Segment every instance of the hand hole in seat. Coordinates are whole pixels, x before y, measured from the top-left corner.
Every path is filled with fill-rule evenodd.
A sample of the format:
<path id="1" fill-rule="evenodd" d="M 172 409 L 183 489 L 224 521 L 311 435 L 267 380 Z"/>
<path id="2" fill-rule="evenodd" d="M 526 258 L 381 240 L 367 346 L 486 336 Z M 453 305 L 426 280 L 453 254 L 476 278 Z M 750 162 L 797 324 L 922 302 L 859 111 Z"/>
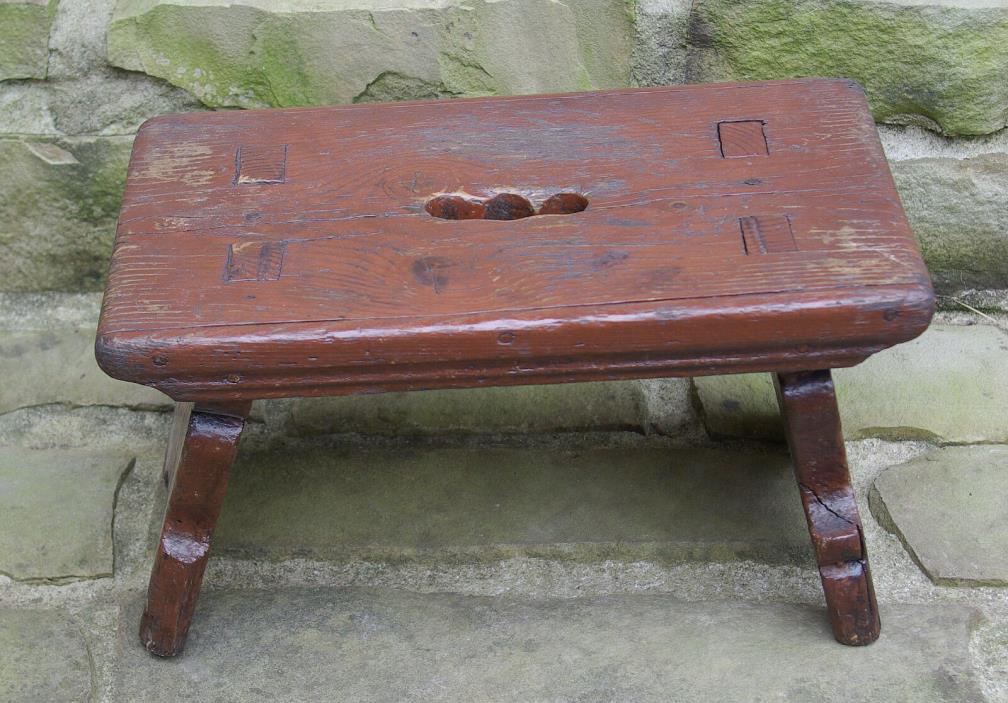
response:
<path id="1" fill-rule="evenodd" d="M 588 207 L 588 199 L 577 193 L 565 192 L 553 195 L 544 202 L 539 211 L 540 215 L 567 214 L 571 214 L 583 211 Z"/>
<path id="2" fill-rule="evenodd" d="M 454 220 L 479 219 L 484 218 L 485 207 L 482 202 L 471 200 L 458 195 L 440 195 L 428 201 L 425 206 L 426 211 L 431 215 L 438 218 Z"/>
<path id="3" fill-rule="evenodd" d="M 534 215 L 535 211 L 532 205 L 527 199 L 520 195 L 509 193 L 501 193 L 486 201 L 484 219 L 497 220 L 511 220 L 520 219 Z"/>
<path id="4" fill-rule="evenodd" d="M 561 192 L 547 198 L 537 212 L 531 202 L 523 196 L 515 193 L 499 193 L 490 198 L 483 200 L 456 194 L 444 194 L 435 196 L 426 202 L 425 209 L 429 215 L 443 219 L 456 220 L 478 219 L 497 220 L 512 220 L 521 219 L 536 215 L 559 215 L 579 213 L 588 207 L 588 199 L 580 194 L 572 192 Z"/>

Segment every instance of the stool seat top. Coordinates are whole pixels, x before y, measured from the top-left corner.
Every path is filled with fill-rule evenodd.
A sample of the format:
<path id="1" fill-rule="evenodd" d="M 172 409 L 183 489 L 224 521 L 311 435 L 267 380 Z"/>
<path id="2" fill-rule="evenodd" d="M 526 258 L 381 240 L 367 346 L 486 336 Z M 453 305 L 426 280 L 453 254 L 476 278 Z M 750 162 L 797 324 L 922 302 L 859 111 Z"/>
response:
<path id="1" fill-rule="evenodd" d="M 203 112 L 159 117 L 144 123 L 134 144 L 96 347 L 98 361 L 111 376 L 159 387 L 177 400 L 244 398 L 764 370 L 796 370 L 850 365 L 924 331 L 934 309 L 931 283 L 901 206 L 861 88 L 848 80 L 805 79 L 777 82 L 638 89 L 575 94 L 256 111 Z"/>

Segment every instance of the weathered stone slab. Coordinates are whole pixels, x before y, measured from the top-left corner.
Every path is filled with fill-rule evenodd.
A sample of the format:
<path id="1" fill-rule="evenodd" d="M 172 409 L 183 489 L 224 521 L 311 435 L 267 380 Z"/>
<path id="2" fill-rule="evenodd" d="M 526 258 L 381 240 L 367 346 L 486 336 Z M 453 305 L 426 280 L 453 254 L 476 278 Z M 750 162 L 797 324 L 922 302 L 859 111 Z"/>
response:
<path id="1" fill-rule="evenodd" d="M 650 558 L 668 560 L 749 558 L 778 563 L 805 563 L 812 554 L 795 484 L 785 455 L 710 450 L 544 449 L 418 449 L 374 450 L 335 448 L 318 445 L 240 452 L 215 537 L 216 554 L 274 558 L 305 556 L 318 559 L 387 558 L 493 560 L 525 553 L 580 560 Z"/>
<path id="2" fill-rule="evenodd" d="M 358 4 L 321 0 L 306 7 L 302 2 L 247 0 L 237 5 L 225 0 L 187 0 L 178 3 L 155 0 L 119 0 L 108 34 L 108 58 L 113 65 L 166 79 L 190 92 L 209 106 L 283 106 L 575 90 L 627 84 L 632 37 L 632 18 L 621 0 L 505 0 L 469 2 L 418 0 L 390 3 L 363 2 Z"/>
<path id="3" fill-rule="evenodd" d="M 116 494 L 120 480 L 133 461 L 122 453 L 88 450 L 34 450 L 0 446 L 0 571 L 15 579 L 35 579 L 60 580 L 109 576 L 113 570 L 112 522 Z"/>
<path id="4" fill-rule="evenodd" d="M 957 291 L 966 288 L 1008 288 L 1008 154 L 988 154 L 968 159 L 928 158 L 892 163 L 892 171 L 912 228 L 919 241 L 934 282 L 939 292 Z"/>
<path id="5" fill-rule="evenodd" d="M 953 442 L 1008 441 L 1008 422 L 1004 421 L 1008 398 L 1008 333 L 990 324 L 954 325 L 937 322 L 919 338 L 872 356 L 859 366 L 834 371 L 844 435 L 849 439 L 876 436 L 898 439 L 929 438 Z M 708 430 L 715 435 L 783 439 L 783 430 L 769 373 L 732 376 L 704 377 L 695 380 Z"/>
<path id="6" fill-rule="evenodd" d="M 139 597 L 125 608 L 115 689 L 116 700 L 149 702 L 205 699 L 299 701 L 315 698 L 319 691 L 339 692 L 339 699 L 360 701 L 821 701 L 841 699 L 851 703 L 945 702 L 978 703 L 985 700 L 969 657 L 970 634 L 981 620 L 976 610 L 958 605 L 883 607 L 884 636 L 868 650 L 839 647 L 831 637 L 824 609 L 786 604 L 757 605 L 734 602 L 683 602 L 664 596 L 629 595 L 550 601 L 350 589 L 204 593 L 184 656 L 172 662 L 152 659 L 136 640 Z"/>
<path id="7" fill-rule="evenodd" d="M 689 16 L 693 0 L 640 0 L 635 3 L 635 17 L 636 39 L 634 46 L 632 75 L 635 85 L 646 86 L 671 85 L 686 82 Z"/>
<path id="8" fill-rule="evenodd" d="M 63 290 L 68 291 L 101 290 L 107 271 L 132 137 L 50 141 L 14 138 L 0 139 L 0 171 L 18 177 L 0 179 L 0 248 L 5 254 L 0 260 L 0 290 L 11 291 Z"/>
<path id="9" fill-rule="evenodd" d="M 49 34 L 56 0 L 0 0 L 0 81 L 9 79 L 46 78 Z"/>
<path id="10" fill-rule="evenodd" d="M 998 0 L 951 2 L 855 0 L 847 3 L 833 0 L 696 0 L 692 6 L 687 77 L 688 81 L 751 80 L 806 76 L 842 76 L 858 80 L 865 88 L 877 121 L 919 124 L 951 134 L 985 134 L 1004 128 L 1008 119 L 1008 80 L 1008 6 Z"/>
<path id="11" fill-rule="evenodd" d="M 386 435 L 436 434 L 588 430 L 617 430 L 644 431 L 647 407 L 640 385 L 634 382 L 600 382 L 590 383 L 398 393 L 298 400 L 293 406 L 292 417 L 295 430 L 302 434 L 345 432 Z"/>
<path id="12" fill-rule="evenodd" d="M 0 414 L 22 407 L 54 403 L 77 406 L 98 405 L 123 406 L 147 409 L 167 409 L 173 406 L 169 398 L 155 389 L 115 380 L 107 376 L 97 365 L 94 355 L 94 328 L 55 327 L 47 331 L 0 330 Z"/>
<path id="13" fill-rule="evenodd" d="M 91 699 L 91 675 L 86 644 L 78 627 L 64 614 L 52 611 L 20 610 L 5 607 L 0 609 L 0 700 L 12 702 L 43 701 L 47 703 L 85 703 Z"/>
<path id="14" fill-rule="evenodd" d="M 874 481 L 869 500 L 871 510 L 882 525 L 898 536 L 906 548 L 932 581 L 942 585 L 985 585 L 1008 586 L 1008 445 L 979 445 L 967 447 L 946 447 L 885 471 Z"/>

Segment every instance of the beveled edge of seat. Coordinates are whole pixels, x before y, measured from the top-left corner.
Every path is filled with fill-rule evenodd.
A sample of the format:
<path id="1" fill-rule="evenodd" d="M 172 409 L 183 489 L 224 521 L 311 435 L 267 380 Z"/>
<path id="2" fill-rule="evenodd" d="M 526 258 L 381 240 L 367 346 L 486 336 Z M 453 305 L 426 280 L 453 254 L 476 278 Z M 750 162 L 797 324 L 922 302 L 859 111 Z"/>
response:
<path id="1" fill-rule="evenodd" d="M 794 371 L 851 366 L 884 349 L 917 337 L 929 326 L 936 304 L 930 281 L 914 285 L 877 286 L 862 304 L 838 301 L 835 289 L 802 294 L 778 294 L 779 299 L 735 300 L 731 307 L 715 306 L 673 314 L 625 304 L 617 315 L 600 315 L 598 309 L 568 310 L 568 319 L 500 320 L 496 325 L 457 323 L 424 328 L 367 330 L 373 355 L 361 356 L 362 332 L 340 335 L 315 322 L 239 327 L 240 337 L 220 329 L 172 330 L 160 341 L 145 332 L 103 334 L 100 326 L 94 347 L 99 366 L 111 377 L 157 388 L 176 400 L 228 400 L 369 393 L 427 389 L 779 371 Z M 746 331 L 784 322 L 785 326 L 750 342 L 741 341 Z M 570 344 L 572 329 L 595 340 L 591 349 L 575 348 Z M 525 346 L 541 349 L 540 353 L 522 353 L 507 337 L 519 335 Z M 627 349 L 626 339 L 645 340 L 650 345 Z"/>

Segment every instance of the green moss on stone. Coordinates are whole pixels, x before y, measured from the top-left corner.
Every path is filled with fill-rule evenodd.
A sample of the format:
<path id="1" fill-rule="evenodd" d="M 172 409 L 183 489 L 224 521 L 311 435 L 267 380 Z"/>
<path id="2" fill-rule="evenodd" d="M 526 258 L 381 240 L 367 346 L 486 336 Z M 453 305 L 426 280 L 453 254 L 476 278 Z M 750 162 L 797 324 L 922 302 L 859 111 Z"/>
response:
<path id="1" fill-rule="evenodd" d="M 97 138 L 65 141 L 28 142 L 18 139 L 0 140 L 0 166 L 5 172 L 18 174 L 18 178 L 0 181 L 0 244 L 7 254 L 0 263 L 0 291 L 31 291 L 50 290 L 73 291 L 102 290 L 107 269 L 132 140 L 125 138 Z M 48 146 L 56 147 L 56 158 L 47 160 L 39 152 Z"/>
<path id="2" fill-rule="evenodd" d="M 114 65 L 160 77 L 192 93 L 208 106 L 264 107 L 327 104 L 369 100 L 565 91 L 627 84 L 632 31 L 623 0 L 580 0 L 564 3 L 547 0 L 480 0 L 467 4 L 416 4 L 373 9 L 323 1 L 306 10 L 296 3 L 225 5 L 222 0 L 190 0 L 176 4 L 149 0 L 120 0 L 108 33 L 108 55 Z"/>
<path id="3" fill-rule="evenodd" d="M 263 16 L 259 10 L 238 6 L 225 13 L 221 8 L 180 7 L 158 4 L 147 12 L 113 22 L 108 32 L 108 53 L 110 62 L 121 67 L 161 77 L 193 94 L 208 106 L 259 107 L 284 104 L 277 99 L 268 79 L 272 74 L 270 56 L 256 51 L 254 31 Z"/>
<path id="4" fill-rule="evenodd" d="M 47 71 L 49 31 L 56 2 L 52 0 L 49 4 L 31 1 L 23 2 L 0 2 L 0 80 L 15 79 L 45 78 Z"/>
<path id="5" fill-rule="evenodd" d="M 864 86 L 877 121 L 919 124 L 951 134 L 986 134 L 1004 127 L 1008 120 L 1008 8 L 964 8 L 841 0 L 696 0 L 691 18 L 688 78 L 694 81 L 771 79 L 805 76 L 840 76 L 856 79 Z"/>
<path id="6" fill-rule="evenodd" d="M 365 103 L 447 98 L 458 94 L 449 91 L 443 82 L 436 83 L 390 71 L 381 74 L 353 99 L 353 103 Z"/>

